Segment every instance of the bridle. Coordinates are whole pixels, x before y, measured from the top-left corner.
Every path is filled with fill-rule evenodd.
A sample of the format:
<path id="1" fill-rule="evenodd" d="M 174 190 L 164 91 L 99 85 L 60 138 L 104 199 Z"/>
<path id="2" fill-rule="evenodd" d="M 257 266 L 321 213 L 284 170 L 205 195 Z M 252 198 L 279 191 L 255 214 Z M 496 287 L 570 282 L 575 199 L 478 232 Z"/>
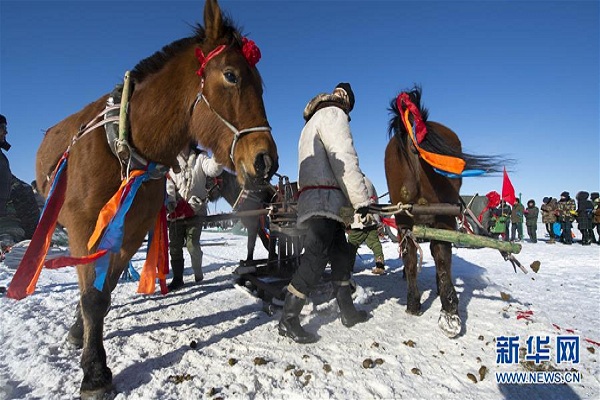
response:
<path id="1" fill-rule="evenodd" d="M 267 126 L 261 126 L 249 128 L 238 130 L 234 125 L 229 122 L 218 113 L 210 104 L 207 98 L 202 92 L 204 81 L 203 79 L 202 83 L 201 88 L 196 97 L 194 104 L 192 108 L 192 112 L 198 103 L 202 101 L 208 106 L 209 110 L 213 112 L 224 124 L 227 127 L 233 132 L 233 139 L 230 152 L 230 157 L 231 161 L 235 164 L 234 159 L 234 153 L 237 143 L 241 137 L 252 132 L 265 131 L 271 132 L 271 127 Z"/>
<path id="2" fill-rule="evenodd" d="M 227 127 L 233 132 L 233 139 L 230 152 L 230 159 L 235 166 L 234 155 L 235 147 L 241 137 L 247 134 L 260 131 L 266 131 L 271 132 L 271 126 L 262 126 L 247 128 L 239 130 L 232 124 L 220 115 L 210 104 L 203 92 L 205 78 L 203 77 L 205 67 L 208 62 L 227 48 L 224 44 L 217 47 L 206 56 L 205 57 L 201 49 L 197 48 L 196 51 L 196 56 L 200 62 L 201 65 L 197 73 L 201 78 L 201 82 L 200 89 L 191 108 L 191 114 L 193 112 L 198 103 L 202 101 L 207 105 L 209 110 L 215 114 L 224 124 Z M 252 61 L 245 56 L 249 63 Z M 241 52 L 245 55 L 244 51 Z"/>

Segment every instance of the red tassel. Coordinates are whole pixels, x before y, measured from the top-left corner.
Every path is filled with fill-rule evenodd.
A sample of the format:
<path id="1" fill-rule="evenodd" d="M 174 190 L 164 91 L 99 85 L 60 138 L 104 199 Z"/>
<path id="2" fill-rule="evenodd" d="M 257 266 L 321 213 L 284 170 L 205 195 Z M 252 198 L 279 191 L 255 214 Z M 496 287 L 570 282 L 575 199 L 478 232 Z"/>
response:
<path id="1" fill-rule="evenodd" d="M 19 300 L 33 293 L 43 266 L 51 241 L 52 235 L 56 227 L 57 219 L 65 199 L 65 195 L 67 184 L 66 166 L 69 153 L 65 153 L 59 162 L 54 172 L 53 190 L 48 200 L 40 220 L 33 235 L 32 239 L 18 268 L 9 286 L 7 293 L 7 297 L 14 299 Z"/>

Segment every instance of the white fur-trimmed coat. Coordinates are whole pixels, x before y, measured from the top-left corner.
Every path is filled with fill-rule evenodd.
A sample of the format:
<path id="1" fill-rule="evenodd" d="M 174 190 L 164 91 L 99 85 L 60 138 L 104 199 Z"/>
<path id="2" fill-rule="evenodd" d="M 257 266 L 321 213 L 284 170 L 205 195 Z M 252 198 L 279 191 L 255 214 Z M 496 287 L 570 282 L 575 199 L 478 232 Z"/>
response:
<path id="1" fill-rule="evenodd" d="M 167 181 L 167 202 L 176 203 L 181 198 L 188 202 L 197 215 L 202 215 L 206 214 L 206 199 L 208 195 L 206 187 L 206 177 L 217 177 L 224 168 L 204 152 L 196 153 L 196 151 L 186 149 L 176 157 L 182 172 L 176 173 L 171 169 L 169 173 L 170 178 Z"/>
<path id="2" fill-rule="evenodd" d="M 301 192 L 298 200 L 297 223 L 300 228 L 307 219 L 316 216 L 320 216 L 344 222 L 340 214 L 341 207 L 351 207 L 355 209 L 370 205 L 369 195 L 354 146 L 347 115 L 343 110 L 334 106 L 319 109 L 306 124 L 302 131 L 298 145 L 299 157 L 299 170 L 298 185 Z M 335 187 L 339 190 L 321 187 Z"/>

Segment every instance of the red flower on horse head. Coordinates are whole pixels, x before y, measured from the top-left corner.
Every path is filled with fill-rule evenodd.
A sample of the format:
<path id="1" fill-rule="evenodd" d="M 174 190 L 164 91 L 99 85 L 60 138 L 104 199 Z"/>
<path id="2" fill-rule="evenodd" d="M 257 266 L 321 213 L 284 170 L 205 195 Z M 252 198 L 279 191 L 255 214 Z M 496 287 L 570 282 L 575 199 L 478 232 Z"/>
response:
<path id="1" fill-rule="evenodd" d="M 242 40 L 242 53 L 245 58 L 250 66 L 254 67 L 261 58 L 261 54 L 260 50 L 254 41 L 250 40 L 245 37 Z M 195 55 L 200 64 L 200 68 L 196 72 L 198 76 L 202 76 L 207 63 L 213 58 L 222 52 L 226 47 L 225 45 L 221 45 L 217 47 L 207 55 L 205 56 L 201 48 L 195 48 Z"/>
<path id="2" fill-rule="evenodd" d="M 254 41 L 244 37 L 242 40 L 242 53 L 251 67 L 253 67 L 257 64 L 261 57 L 261 54 L 260 50 Z"/>

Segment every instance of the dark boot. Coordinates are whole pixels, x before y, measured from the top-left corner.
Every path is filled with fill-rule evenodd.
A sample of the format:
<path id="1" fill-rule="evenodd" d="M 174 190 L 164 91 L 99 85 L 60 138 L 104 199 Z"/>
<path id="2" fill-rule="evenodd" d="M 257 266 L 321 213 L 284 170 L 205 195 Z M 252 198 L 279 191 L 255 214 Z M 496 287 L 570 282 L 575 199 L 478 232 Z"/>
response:
<path id="1" fill-rule="evenodd" d="M 184 260 L 171 260 L 171 266 L 173 273 L 173 279 L 167 286 L 169 291 L 176 291 L 184 286 L 183 278 L 184 266 Z"/>
<path id="2" fill-rule="evenodd" d="M 375 267 L 372 271 L 372 273 L 377 275 L 381 275 L 385 274 L 385 267 L 383 257 L 379 256 L 380 257 L 376 257 Z"/>
<path id="3" fill-rule="evenodd" d="M 592 242 L 590 236 L 590 230 L 586 229 L 582 231 L 582 245 L 590 245 Z"/>
<path id="4" fill-rule="evenodd" d="M 316 336 L 305 331 L 300 324 L 299 315 L 305 303 L 305 300 L 289 292 L 287 292 L 283 309 L 283 314 L 279 323 L 278 329 L 281 336 L 285 336 L 290 338 L 297 343 L 312 343 L 317 341 Z"/>
<path id="5" fill-rule="evenodd" d="M 368 318 L 367 312 L 362 310 L 358 311 L 355 307 L 351 295 L 351 289 L 350 285 L 337 285 L 336 295 L 335 295 L 340 311 L 342 324 L 347 327 L 351 327 L 358 323 L 365 322 Z"/>

